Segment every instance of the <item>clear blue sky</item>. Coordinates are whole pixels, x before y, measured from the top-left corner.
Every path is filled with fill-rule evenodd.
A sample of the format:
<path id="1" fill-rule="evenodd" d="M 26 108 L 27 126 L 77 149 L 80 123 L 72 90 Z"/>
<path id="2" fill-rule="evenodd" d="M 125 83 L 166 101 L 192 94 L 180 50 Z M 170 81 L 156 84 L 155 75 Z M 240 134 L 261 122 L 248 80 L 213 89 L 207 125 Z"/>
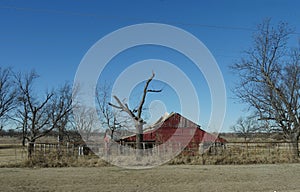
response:
<path id="1" fill-rule="evenodd" d="M 282 20 L 288 22 L 298 32 L 291 37 L 290 46 L 298 47 L 300 32 L 300 2 L 296 0 L 266 0 L 190 1 L 176 1 L 170 0 L 148 1 L 100 1 L 92 0 L 86 1 L 82 0 L 70 1 L 63 0 L 51 1 L 42 1 L 0 0 L 0 66 L 11 66 L 17 71 L 35 69 L 41 76 L 36 85 L 42 90 L 62 84 L 66 81 L 73 81 L 78 65 L 91 46 L 104 36 L 120 28 L 130 25 L 142 23 L 162 23 L 176 26 L 190 32 L 204 43 L 214 56 L 223 74 L 227 91 L 227 110 L 222 131 L 228 131 L 230 126 L 234 124 L 238 117 L 245 114 L 245 106 L 238 104 L 232 99 L 233 94 L 230 90 L 238 79 L 229 71 L 228 66 L 241 57 L 241 51 L 248 48 L 251 44 L 251 37 L 257 24 L 269 16 L 275 23 Z M 120 73 L 133 63 L 146 59 L 160 59 L 174 63 L 189 76 L 197 88 L 201 110 L 201 116 L 199 124 L 205 129 L 207 125 L 210 113 L 210 93 L 204 78 L 202 83 L 196 82 L 195 77 L 202 76 L 189 63 L 187 59 L 172 51 L 153 46 L 146 46 L 131 49 L 119 55 L 108 65 L 101 76 L 102 80 L 114 82 Z M 167 95 L 174 95 L 174 91 L 169 86 L 156 81 L 152 86 L 165 89 L 161 95 L 152 95 L 149 100 L 162 100 L 168 112 L 179 111 L 177 97 L 171 97 Z M 136 87 L 132 94 L 134 98 L 140 87 Z M 162 105 L 156 105 L 157 109 L 162 109 Z"/>

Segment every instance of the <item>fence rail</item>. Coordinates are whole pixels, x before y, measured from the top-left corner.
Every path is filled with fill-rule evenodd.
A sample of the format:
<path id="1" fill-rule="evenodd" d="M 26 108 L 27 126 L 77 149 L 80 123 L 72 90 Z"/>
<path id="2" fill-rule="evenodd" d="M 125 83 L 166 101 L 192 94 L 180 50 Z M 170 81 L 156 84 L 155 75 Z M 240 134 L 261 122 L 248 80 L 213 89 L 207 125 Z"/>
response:
<path id="1" fill-rule="evenodd" d="M 228 158 L 231 160 L 235 160 L 235 158 L 250 159 L 273 159 L 271 158 L 280 159 L 290 158 L 291 150 L 291 143 L 287 142 L 230 142 L 221 147 L 212 145 L 204 150 L 205 154 L 212 158 L 219 157 Z M 89 145 L 90 149 L 83 143 L 35 143 L 33 155 L 42 155 L 46 156 L 54 153 L 66 156 L 79 157 L 89 155 L 93 153 L 99 156 L 116 155 L 130 156 L 136 153 L 134 149 L 130 147 L 116 144 L 110 146 L 109 151 L 105 145 L 106 144 L 97 144 Z M 17 144 L 0 144 L 0 165 L 15 162 L 19 162 L 27 158 L 27 148 Z M 145 149 L 145 155 L 163 155 L 166 153 L 171 153 L 177 150 L 183 151 L 182 154 L 196 156 L 202 154 L 198 145 L 193 148 L 185 149 L 178 143 L 174 145 L 157 145 L 149 149 Z"/>

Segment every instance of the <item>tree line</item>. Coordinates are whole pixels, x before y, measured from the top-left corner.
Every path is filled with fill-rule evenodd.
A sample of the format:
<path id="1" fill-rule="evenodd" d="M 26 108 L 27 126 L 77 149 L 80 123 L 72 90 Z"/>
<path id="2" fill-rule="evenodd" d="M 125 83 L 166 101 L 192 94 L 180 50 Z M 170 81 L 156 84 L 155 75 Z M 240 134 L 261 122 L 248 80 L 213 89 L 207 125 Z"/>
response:
<path id="1" fill-rule="evenodd" d="M 90 108 L 80 106 L 81 112 L 75 115 L 71 112 L 75 107 L 79 107 L 79 103 L 74 103 L 72 98 L 76 97 L 76 89 L 69 83 L 65 83 L 59 86 L 46 91 L 44 93 L 37 91 L 35 82 L 39 79 L 39 75 L 33 70 L 27 73 L 13 71 L 11 67 L 0 67 L 0 130 L 2 134 L 16 134 L 21 137 L 21 142 L 24 147 L 27 142 L 28 150 L 28 157 L 31 157 L 35 142 L 39 139 L 47 135 L 55 135 L 58 139 L 59 143 L 72 140 L 75 141 L 83 140 L 88 141 L 93 131 L 104 127 L 111 130 L 112 136 L 116 129 L 122 128 L 123 124 L 117 120 L 118 112 L 114 112 L 108 105 L 108 87 L 99 86 L 96 93 L 97 103 L 97 107 L 99 116 L 94 115 Z M 98 125 L 96 119 L 99 118 L 102 125 Z M 78 134 L 83 132 L 84 138 Z"/>

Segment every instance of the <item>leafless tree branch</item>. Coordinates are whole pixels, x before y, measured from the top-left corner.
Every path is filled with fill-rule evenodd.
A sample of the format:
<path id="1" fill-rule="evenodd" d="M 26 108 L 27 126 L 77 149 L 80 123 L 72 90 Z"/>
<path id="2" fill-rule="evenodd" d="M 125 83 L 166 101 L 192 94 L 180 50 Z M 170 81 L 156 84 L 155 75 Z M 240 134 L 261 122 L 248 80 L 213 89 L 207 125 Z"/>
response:
<path id="1" fill-rule="evenodd" d="M 236 95 L 241 101 L 249 104 L 259 115 L 261 120 L 270 121 L 278 125 L 286 136 L 288 140 L 292 141 L 295 156 L 298 156 L 298 142 L 300 134 L 300 92 L 300 67 L 299 63 L 300 59 L 300 53 L 296 50 L 289 51 L 287 47 L 287 40 L 292 31 L 286 23 L 282 22 L 275 27 L 270 24 L 270 20 L 266 20 L 258 27 L 258 31 L 254 37 L 253 48 L 246 52 L 244 57 L 240 61 L 232 66 L 232 69 L 239 75 L 240 79 L 235 90 Z"/>

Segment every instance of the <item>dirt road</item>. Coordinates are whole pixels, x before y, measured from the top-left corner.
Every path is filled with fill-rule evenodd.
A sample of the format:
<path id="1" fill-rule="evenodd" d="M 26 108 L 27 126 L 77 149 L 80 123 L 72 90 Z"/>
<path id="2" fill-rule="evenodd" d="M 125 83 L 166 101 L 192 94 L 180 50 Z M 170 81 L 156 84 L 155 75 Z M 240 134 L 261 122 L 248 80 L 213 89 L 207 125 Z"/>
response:
<path id="1" fill-rule="evenodd" d="M 174 192 L 178 191 L 203 191 L 207 192 L 212 191 L 268 191 L 272 192 L 276 191 L 280 192 L 285 191 L 300 191 L 300 164 L 281 164 L 279 165 L 243 165 L 239 166 L 235 165 L 231 166 L 226 165 L 224 166 L 193 166 L 189 165 L 177 166 L 163 166 L 151 169 L 141 170 L 129 170 L 116 167 L 80 168 L 38 168 L 34 169 L 22 168 L 0 168 L 0 180 L 1 186 L 0 191 L 120 191 L 157 191 L 170 191 Z"/>

